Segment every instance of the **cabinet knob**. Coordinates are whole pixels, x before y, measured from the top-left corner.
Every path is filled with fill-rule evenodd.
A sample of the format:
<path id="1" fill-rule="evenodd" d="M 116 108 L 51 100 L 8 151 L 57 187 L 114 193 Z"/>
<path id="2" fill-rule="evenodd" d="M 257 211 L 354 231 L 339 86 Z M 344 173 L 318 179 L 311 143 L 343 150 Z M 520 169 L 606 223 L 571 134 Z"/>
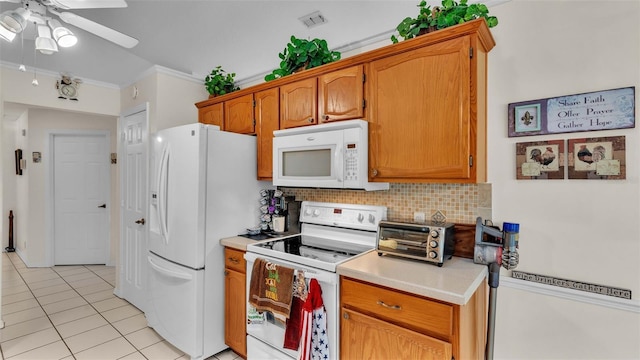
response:
<path id="1" fill-rule="evenodd" d="M 309 118 L 308 121 L 309 123 L 313 123 L 314 119 L 313 118 Z"/>
<path id="2" fill-rule="evenodd" d="M 330 119 L 331 118 L 327 115 L 324 115 L 323 117 L 325 121 L 329 121 Z"/>
<path id="3" fill-rule="evenodd" d="M 349 314 L 346 312 L 343 313 L 343 318 L 345 319 L 349 319 Z"/>
<path id="4" fill-rule="evenodd" d="M 377 169 L 371 169 L 371 176 L 373 177 L 377 176 L 378 172 Z"/>

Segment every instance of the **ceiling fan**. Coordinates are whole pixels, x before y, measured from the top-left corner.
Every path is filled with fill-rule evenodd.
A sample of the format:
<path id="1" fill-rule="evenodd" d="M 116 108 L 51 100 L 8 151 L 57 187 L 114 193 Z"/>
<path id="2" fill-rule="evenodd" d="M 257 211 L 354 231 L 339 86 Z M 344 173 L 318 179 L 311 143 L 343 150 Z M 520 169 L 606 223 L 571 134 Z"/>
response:
<path id="1" fill-rule="evenodd" d="M 45 54 L 51 54 L 57 51 L 57 45 L 65 47 L 74 46 L 78 39 L 70 30 L 62 26 L 59 21 L 49 15 L 54 15 L 64 22 L 94 34 L 125 48 L 132 48 L 138 44 L 138 40 L 115 30 L 65 10 L 100 8 L 123 8 L 128 6 L 125 0 L 0 0 L 2 2 L 19 3 L 20 7 L 0 13 L 0 38 L 11 42 L 16 35 L 24 30 L 30 23 L 35 23 L 37 30 L 36 49 Z"/>

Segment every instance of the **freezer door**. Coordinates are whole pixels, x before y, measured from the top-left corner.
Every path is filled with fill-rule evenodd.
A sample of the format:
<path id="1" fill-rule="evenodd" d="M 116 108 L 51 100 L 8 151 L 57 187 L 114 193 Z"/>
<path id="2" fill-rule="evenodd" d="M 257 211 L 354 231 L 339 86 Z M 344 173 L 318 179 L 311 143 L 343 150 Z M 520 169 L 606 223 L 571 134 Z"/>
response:
<path id="1" fill-rule="evenodd" d="M 152 166 L 150 179 L 149 250 L 171 261 L 196 269 L 203 269 L 205 260 L 205 224 L 206 182 L 207 126 L 200 124 L 192 124 L 163 130 L 155 135 L 152 141 Z"/>
<path id="2" fill-rule="evenodd" d="M 204 270 L 194 270 L 174 264 L 152 254 L 149 254 L 148 259 L 149 270 L 148 303 L 148 310 L 145 314 L 147 318 L 149 326 L 170 343 L 193 358 L 198 358 L 203 355 L 204 347 L 203 323 L 204 299 L 203 293 L 204 285 Z"/>

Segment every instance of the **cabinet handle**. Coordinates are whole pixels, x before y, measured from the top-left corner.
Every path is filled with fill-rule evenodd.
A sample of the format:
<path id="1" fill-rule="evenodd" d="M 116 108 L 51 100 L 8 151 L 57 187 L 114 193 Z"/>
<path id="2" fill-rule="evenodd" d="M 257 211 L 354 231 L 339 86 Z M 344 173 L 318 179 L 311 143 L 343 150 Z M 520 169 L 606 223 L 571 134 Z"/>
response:
<path id="1" fill-rule="evenodd" d="M 308 121 L 309 123 L 313 123 L 314 119 L 313 118 L 309 118 Z"/>
<path id="2" fill-rule="evenodd" d="M 323 117 L 325 121 L 329 121 L 330 120 L 330 116 L 326 115 L 323 116 Z"/>
<path id="3" fill-rule="evenodd" d="M 226 276 L 230 275 L 229 274 L 229 273 L 226 269 L 224 272 L 225 277 Z"/>
<path id="4" fill-rule="evenodd" d="M 228 260 L 233 263 L 236 264 L 240 263 L 239 262 L 239 260 L 238 259 L 233 257 L 229 257 Z"/>
<path id="5" fill-rule="evenodd" d="M 401 306 L 397 305 L 389 305 L 385 303 L 382 301 L 378 300 L 377 303 L 379 305 L 389 309 L 396 310 L 401 310 Z"/>

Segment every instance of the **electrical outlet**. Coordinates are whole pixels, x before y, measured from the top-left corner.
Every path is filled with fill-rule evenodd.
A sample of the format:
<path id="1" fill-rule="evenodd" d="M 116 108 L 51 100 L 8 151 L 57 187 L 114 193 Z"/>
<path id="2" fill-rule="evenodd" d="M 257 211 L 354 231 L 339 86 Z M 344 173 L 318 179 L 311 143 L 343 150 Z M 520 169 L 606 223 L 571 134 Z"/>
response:
<path id="1" fill-rule="evenodd" d="M 414 218 L 414 222 L 419 223 L 424 223 L 425 221 L 425 213 L 423 212 L 414 212 L 413 216 Z"/>

